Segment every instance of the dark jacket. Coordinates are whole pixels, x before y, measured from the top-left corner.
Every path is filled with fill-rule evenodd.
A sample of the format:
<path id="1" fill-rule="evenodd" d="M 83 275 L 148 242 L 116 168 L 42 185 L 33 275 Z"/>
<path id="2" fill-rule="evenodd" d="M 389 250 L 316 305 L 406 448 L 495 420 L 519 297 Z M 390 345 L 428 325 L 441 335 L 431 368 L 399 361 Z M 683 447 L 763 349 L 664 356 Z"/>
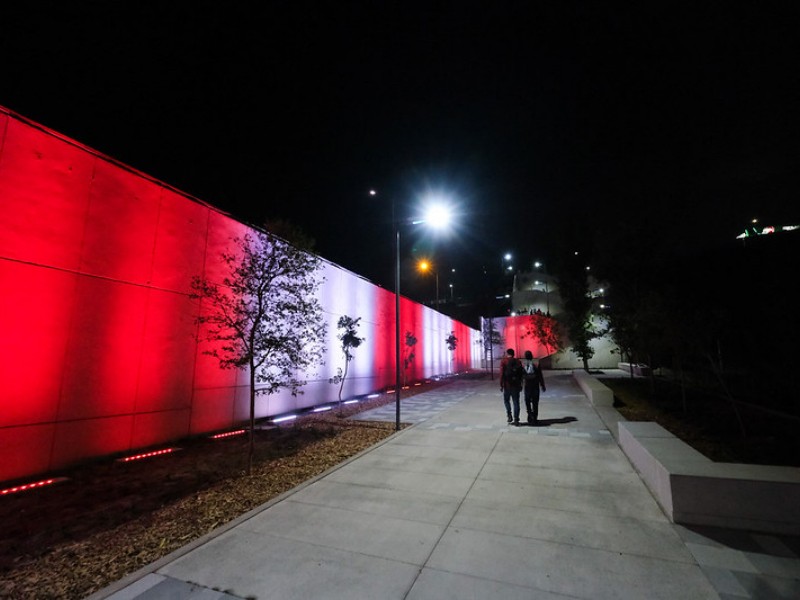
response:
<path id="1" fill-rule="evenodd" d="M 546 391 L 546 388 L 542 373 L 540 368 L 534 364 L 532 360 L 527 359 L 522 362 L 526 372 L 525 379 L 525 388 L 529 390 L 540 387 L 542 391 Z"/>
<path id="2" fill-rule="evenodd" d="M 523 381 L 519 381 L 516 386 L 512 385 L 511 386 L 507 380 L 507 368 L 512 361 L 518 365 L 522 365 L 522 362 L 518 358 L 506 356 L 501 360 L 500 373 L 500 390 L 521 391 L 523 386 Z"/>

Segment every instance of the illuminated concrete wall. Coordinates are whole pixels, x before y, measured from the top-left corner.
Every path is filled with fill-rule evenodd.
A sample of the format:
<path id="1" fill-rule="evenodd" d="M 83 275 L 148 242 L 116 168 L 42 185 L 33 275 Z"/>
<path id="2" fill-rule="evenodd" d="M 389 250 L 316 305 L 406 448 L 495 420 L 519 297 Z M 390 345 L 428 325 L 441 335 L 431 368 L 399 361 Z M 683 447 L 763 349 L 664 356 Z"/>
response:
<path id="1" fill-rule="evenodd" d="M 583 369 L 583 361 L 572 350 L 567 339 L 568 346 L 564 350 L 557 352 L 539 342 L 533 330 L 530 314 L 511 317 L 498 317 L 491 320 L 496 342 L 492 349 L 492 361 L 495 372 L 507 348 L 514 348 L 517 357 L 523 357 L 526 350 L 531 350 L 535 359 L 540 360 L 548 357 L 547 368 L 554 369 Z M 591 369 L 616 369 L 619 359 L 619 353 L 613 340 L 607 335 L 591 340 L 590 344 L 594 351 L 594 356 L 588 361 Z M 488 340 L 489 319 L 483 319 L 482 326 L 487 332 Z M 598 323 L 598 328 L 603 328 L 604 323 Z M 488 364 L 488 351 L 484 364 Z"/>
<path id="2" fill-rule="evenodd" d="M 188 298 L 192 275 L 214 276 L 218 256 L 234 236 L 244 234 L 248 227 L 198 200 L 0 107 L 0 337 L 3 357 L 0 361 L 0 480 L 17 479 L 62 468 L 88 458 L 143 448 L 187 436 L 234 427 L 249 417 L 247 372 L 221 370 L 195 341 L 197 304 Z M 367 339 L 356 351 L 343 394 L 350 397 L 394 384 L 394 295 L 331 263 L 325 262 L 320 298 L 329 325 L 325 365 L 309 370 L 304 394 L 294 397 L 285 392 L 257 399 L 257 419 L 336 400 L 338 389 L 327 381 L 343 363 L 335 324 L 341 314 L 362 318 L 359 334 Z M 400 327 L 418 337 L 417 358 L 408 374 L 413 380 L 479 366 L 480 333 L 425 307 L 402 298 Z M 454 354 L 448 351 L 444 339 L 453 330 L 460 341 Z"/>

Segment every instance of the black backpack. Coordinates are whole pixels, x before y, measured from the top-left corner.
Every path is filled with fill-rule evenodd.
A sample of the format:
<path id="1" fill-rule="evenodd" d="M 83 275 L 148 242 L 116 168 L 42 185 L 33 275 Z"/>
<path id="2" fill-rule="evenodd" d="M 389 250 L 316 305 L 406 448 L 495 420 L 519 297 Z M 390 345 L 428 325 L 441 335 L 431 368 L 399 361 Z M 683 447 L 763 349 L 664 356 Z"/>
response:
<path id="1" fill-rule="evenodd" d="M 521 363 L 517 358 L 511 358 L 506 363 L 504 369 L 504 379 L 506 385 L 512 388 L 518 388 L 522 386 L 522 382 L 525 375 L 524 368 Z"/>
<path id="2" fill-rule="evenodd" d="M 525 379 L 528 380 L 533 380 L 537 379 L 539 375 L 538 371 L 538 367 L 533 363 L 531 361 L 531 369 L 532 369 L 529 373 L 526 368 L 525 371 Z"/>

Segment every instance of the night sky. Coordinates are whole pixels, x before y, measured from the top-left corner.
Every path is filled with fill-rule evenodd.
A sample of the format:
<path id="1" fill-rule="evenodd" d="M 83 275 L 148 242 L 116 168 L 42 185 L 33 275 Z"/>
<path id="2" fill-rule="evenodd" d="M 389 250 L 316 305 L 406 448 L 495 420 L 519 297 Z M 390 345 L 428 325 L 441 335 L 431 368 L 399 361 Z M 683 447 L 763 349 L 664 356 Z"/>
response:
<path id="1" fill-rule="evenodd" d="M 728 243 L 756 216 L 765 224 L 799 223 L 797 192 L 800 182 L 799 3 L 741 2 L 632 3 L 622 11 L 600 2 L 229 2 L 141 1 L 17 2 L 0 16 L 0 104 L 255 225 L 277 218 L 289 219 L 316 239 L 316 250 L 324 257 L 384 286 L 392 287 L 391 197 L 401 216 L 414 216 L 420 198 L 429 193 L 445 194 L 457 204 L 459 223 L 450 236 L 434 238 L 417 227 L 402 231 L 404 266 L 412 256 L 430 255 L 439 266 L 444 290 L 455 267 L 457 290 L 473 287 L 483 269 L 499 270 L 503 251 L 512 252 L 520 269 L 536 258 L 548 261 L 569 244 L 590 246 L 592 235 L 625 221 L 648 223 L 683 253 L 706 244 Z M 408 271 L 406 289 L 413 298 L 422 283 Z"/>

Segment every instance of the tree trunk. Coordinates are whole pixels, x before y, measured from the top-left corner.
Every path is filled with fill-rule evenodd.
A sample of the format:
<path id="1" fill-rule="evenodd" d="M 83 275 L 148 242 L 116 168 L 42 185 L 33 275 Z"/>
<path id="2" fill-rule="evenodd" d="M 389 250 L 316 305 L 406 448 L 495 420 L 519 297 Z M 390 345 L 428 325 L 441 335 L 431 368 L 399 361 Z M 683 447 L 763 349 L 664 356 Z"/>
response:
<path id="1" fill-rule="evenodd" d="M 255 416 L 255 368 L 251 360 L 250 369 L 250 429 L 249 444 L 247 462 L 247 474 L 250 475 L 252 470 L 253 457 L 254 453 L 254 438 Z"/>
<path id="2" fill-rule="evenodd" d="M 344 369 L 340 383 L 339 393 L 338 394 L 339 416 L 343 415 L 342 410 L 342 396 L 343 388 L 348 369 L 349 364 L 349 360 L 346 360 L 345 368 Z"/>
<path id="3" fill-rule="evenodd" d="M 677 359 L 678 366 L 679 382 L 681 394 L 682 405 L 684 414 L 688 413 L 687 399 L 686 388 L 685 376 L 681 360 L 679 355 Z"/>
<path id="4" fill-rule="evenodd" d="M 747 437 L 746 429 L 735 399 L 729 389 L 724 380 L 723 374 L 721 370 L 715 362 L 712 356 L 708 355 L 706 356 L 711 364 L 712 370 L 717 377 L 725 395 L 728 399 L 737 419 L 743 439 Z"/>

